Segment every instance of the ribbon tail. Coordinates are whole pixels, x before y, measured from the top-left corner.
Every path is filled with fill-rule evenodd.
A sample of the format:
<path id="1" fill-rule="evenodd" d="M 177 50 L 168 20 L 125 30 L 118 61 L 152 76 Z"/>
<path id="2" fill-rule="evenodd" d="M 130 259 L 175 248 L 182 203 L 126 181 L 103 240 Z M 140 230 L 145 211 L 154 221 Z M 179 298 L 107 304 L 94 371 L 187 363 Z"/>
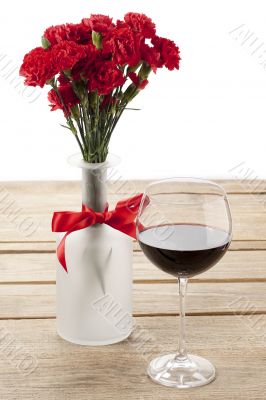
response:
<path id="1" fill-rule="evenodd" d="M 62 266 L 65 270 L 67 272 L 68 272 L 66 264 L 65 255 L 65 244 L 66 238 L 68 234 L 69 233 L 66 233 L 60 242 L 57 248 L 57 256 L 58 260 Z"/>

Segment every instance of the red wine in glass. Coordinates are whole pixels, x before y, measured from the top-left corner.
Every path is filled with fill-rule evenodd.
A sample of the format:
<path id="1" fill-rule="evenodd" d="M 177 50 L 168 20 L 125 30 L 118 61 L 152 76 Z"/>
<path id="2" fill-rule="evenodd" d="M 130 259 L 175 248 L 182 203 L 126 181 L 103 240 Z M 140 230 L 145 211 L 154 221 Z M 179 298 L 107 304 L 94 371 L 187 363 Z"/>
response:
<path id="1" fill-rule="evenodd" d="M 227 232 L 220 229 L 214 228 L 208 226 L 193 224 L 169 224 L 148 228 L 139 233 L 139 243 L 145 255 L 152 263 L 165 272 L 177 277 L 191 277 L 207 270 L 217 263 L 223 256 L 227 250 L 230 243 L 230 237 Z"/>

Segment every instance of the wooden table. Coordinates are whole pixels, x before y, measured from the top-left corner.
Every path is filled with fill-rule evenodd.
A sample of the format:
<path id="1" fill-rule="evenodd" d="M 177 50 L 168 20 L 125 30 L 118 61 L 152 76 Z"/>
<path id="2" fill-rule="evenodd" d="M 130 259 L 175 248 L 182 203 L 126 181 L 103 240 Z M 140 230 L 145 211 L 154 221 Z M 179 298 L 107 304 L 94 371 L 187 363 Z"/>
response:
<path id="1" fill-rule="evenodd" d="M 59 400 L 116 399 L 152 400 L 184 399 L 216 400 L 245 399 L 266 399 L 266 182 L 221 181 L 228 192 L 233 217 L 234 237 L 230 250 L 219 264 L 209 271 L 192 279 L 188 289 L 187 310 L 187 335 L 190 351 L 206 357 L 214 363 L 217 369 L 217 378 L 213 383 L 205 387 L 181 391 L 156 385 L 150 381 L 145 372 L 148 361 L 160 352 L 173 352 L 177 350 L 178 332 L 178 298 L 175 280 L 153 267 L 141 253 L 137 243 L 134 244 L 134 312 L 136 324 L 135 332 L 129 340 L 116 345 L 100 347 L 82 347 L 65 342 L 57 336 L 55 328 L 55 250 L 54 235 L 49 231 L 52 211 L 67 209 L 78 210 L 81 203 L 79 182 L 35 182 L 13 183 L 3 182 L 0 186 L 0 394 L 0 400 L 55 399 Z M 142 190 L 146 182 L 110 183 L 110 203 Z"/>

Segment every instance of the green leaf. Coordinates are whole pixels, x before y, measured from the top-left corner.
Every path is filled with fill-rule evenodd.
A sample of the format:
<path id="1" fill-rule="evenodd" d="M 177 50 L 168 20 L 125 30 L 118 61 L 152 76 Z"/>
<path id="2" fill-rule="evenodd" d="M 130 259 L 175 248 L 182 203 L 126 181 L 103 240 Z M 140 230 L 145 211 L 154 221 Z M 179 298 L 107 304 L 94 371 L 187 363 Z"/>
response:
<path id="1" fill-rule="evenodd" d="M 97 49 L 102 49 L 102 35 L 100 33 L 93 31 L 92 32 L 92 41 L 94 45 Z"/>
<path id="2" fill-rule="evenodd" d="M 140 90 L 136 88 L 136 87 L 132 82 L 131 86 L 130 84 L 124 93 L 123 96 L 123 102 L 124 104 L 128 103 L 133 100 L 134 97 L 138 94 Z"/>
<path id="3" fill-rule="evenodd" d="M 55 82 L 55 77 L 51 78 L 51 79 L 46 81 L 46 85 L 50 85 L 53 86 Z"/>
<path id="4" fill-rule="evenodd" d="M 95 92 L 90 92 L 89 94 L 89 98 L 90 106 L 94 109 L 96 108 L 97 104 L 97 98 L 98 96 L 97 91 L 93 91 Z"/>
<path id="5" fill-rule="evenodd" d="M 41 40 L 42 46 L 44 49 L 47 49 L 51 47 L 51 44 L 48 39 L 43 36 L 42 36 Z"/>
<path id="6" fill-rule="evenodd" d="M 71 70 L 69 69 L 65 70 L 63 72 L 66 77 L 69 78 L 71 77 Z"/>
<path id="7" fill-rule="evenodd" d="M 137 65 L 129 67 L 127 72 L 136 72 L 138 68 L 142 65 L 142 61 L 140 61 Z"/>
<path id="8" fill-rule="evenodd" d="M 150 65 L 145 62 L 144 62 L 140 70 L 138 75 L 141 80 L 146 80 L 148 77 L 151 71 L 151 69 Z"/>
<path id="9" fill-rule="evenodd" d="M 67 129 L 70 130 L 71 130 L 68 126 L 61 124 L 59 125 L 62 126 L 62 127 Z"/>
<path id="10" fill-rule="evenodd" d="M 87 103 L 87 99 L 88 95 L 87 92 L 87 88 L 86 84 L 82 81 L 74 81 L 76 82 L 72 82 L 72 87 L 76 95 L 80 100 L 83 104 L 85 104 Z"/>
<path id="11" fill-rule="evenodd" d="M 71 112 L 74 118 L 74 119 L 78 119 L 80 116 L 79 109 L 78 105 L 75 105 L 75 106 L 71 108 Z"/>

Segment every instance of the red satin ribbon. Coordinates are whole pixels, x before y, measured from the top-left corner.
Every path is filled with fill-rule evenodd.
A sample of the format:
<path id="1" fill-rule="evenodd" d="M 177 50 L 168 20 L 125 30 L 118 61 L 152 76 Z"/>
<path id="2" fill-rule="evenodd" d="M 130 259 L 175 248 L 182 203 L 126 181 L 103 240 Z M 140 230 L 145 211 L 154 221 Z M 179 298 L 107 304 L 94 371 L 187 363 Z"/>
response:
<path id="1" fill-rule="evenodd" d="M 142 194 L 140 194 L 128 199 L 119 201 L 114 210 L 108 212 L 108 206 L 103 213 L 96 212 L 82 204 L 82 211 L 80 212 L 65 211 L 59 212 L 54 212 L 52 220 L 52 232 L 66 232 L 63 238 L 57 248 L 57 256 L 60 263 L 67 272 L 65 256 L 65 242 L 67 237 L 70 233 L 90 226 L 96 224 L 102 224 L 104 223 L 136 239 L 136 228 L 135 219 L 141 202 Z"/>

